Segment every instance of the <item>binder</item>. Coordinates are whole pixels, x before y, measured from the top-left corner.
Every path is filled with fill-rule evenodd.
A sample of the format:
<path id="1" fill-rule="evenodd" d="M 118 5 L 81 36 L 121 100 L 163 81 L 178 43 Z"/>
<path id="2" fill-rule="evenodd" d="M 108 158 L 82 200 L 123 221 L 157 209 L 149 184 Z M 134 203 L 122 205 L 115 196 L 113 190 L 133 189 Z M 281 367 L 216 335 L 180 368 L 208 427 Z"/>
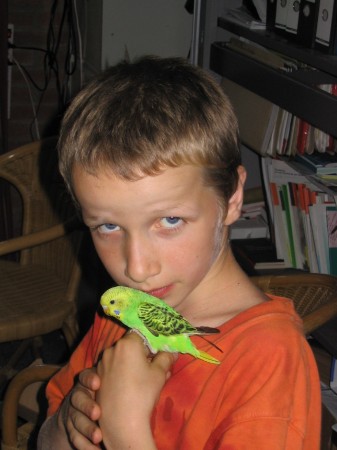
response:
<path id="1" fill-rule="evenodd" d="M 288 1 L 286 0 L 277 0 L 276 6 L 275 25 L 275 31 L 277 31 L 283 33 L 285 32 L 286 26 L 288 6 Z"/>
<path id="2" fill-rule="evenodd" d="M 335 43 L 336 37 L 336 6 L 334 0 L 320 0 L 317 22 L 315 37 L 315 46 L 316 48 L 328 53 L 334 53 L 336 47 Z"/>
<path id="3" fill-rule="evenodd" d="M 300 5 L 300 1 L 298 0 L 288 0 L 287 9 L 286 24 L 285 29 L 288 34 L 289 32 L 289 37 L 296 37 L 298 30 L 299 15 Z"/>
<path id="4" fill-rule="evenodd" d="M 314 46 L 316 34 L 316 29 L 318 17 L 319 5 L 319 0 L 301 0 L 298 22 L 297 37 L 296 41 L 304 46 L 309 48 L 313 48 Z"/>
<path id="5" fill-rule="evenodd" d="M 273 30 L 275 25 L 276 9 L 277 4 L 277 0 L 267 0 L 267 4 L 266 21 L 266 25 L 268 29 Z"/>

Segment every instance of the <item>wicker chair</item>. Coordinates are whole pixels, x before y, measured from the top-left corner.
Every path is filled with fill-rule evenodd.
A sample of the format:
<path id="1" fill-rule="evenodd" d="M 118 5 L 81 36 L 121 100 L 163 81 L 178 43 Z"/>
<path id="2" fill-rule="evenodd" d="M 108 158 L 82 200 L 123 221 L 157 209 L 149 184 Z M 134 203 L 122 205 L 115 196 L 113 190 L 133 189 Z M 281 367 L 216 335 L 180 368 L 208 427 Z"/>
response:
<path id="1" fill-rule="evenodd" d="M 297 274 L 295 275 L 276 275 L 251 277 L 255 284 L 260 287 L 263 291 L 272 293 L 276 295 L 288 297 L 293 299 L 295 307 L 303 320 L 305 333 L 309 334 L 322 325 L 337 315 L 337 277 L 327 275 L 313 274 Z M 17 404 L 23 389 L 30 383 L 47 379 L 54 374 L 57 369 L 55 366 L 43 366 L 35 365 L 18 374 L 11 382 L 5 396 L 3 407 L 3 411 L 2 426 L 3 430 L 2 443 L 2 450 L 11 450 L 28 448 L 22 444 L 18 445 L 22 440 L 22 434 L 18 433 L 17 422 L 17 413 L 18 409 Z M 22 426 L 27 427 L 31 430 L 32 424 L 28 423 Z"/>
<path id="2" fill-rule="evenodd" d="M 46 406 L 39 396 L 43 397 L 45 385 L 47 381 L 59 368 L 59 366 L 48 364 L 44 365 L 37 364 L 33 364 L 19 372 L 10 382 L 5 394 L 2 411 L 2 421 L 1 426 L 2 430 L 1 445 L 1 450 L 36 450 L 36 442 L 39 426 L 44 419 Z M 27 421 L 18 427 L 19 422 L 18 418 L 23 418 Z"/>
<path id="3" fill-rule="evenodd" d="M 294 303 L 295 309 L 303 320 L 304 332 L 307 336 L 316 329 L 327 322 L 332 318 L 337 315 L 337 277 L 329 275 L 317 274 L 295 274 L 293 275 L 270 275 L 251 277 L 252 281 L 264 292 L 286 297 L 291 298 Z"/>
<path id="4" fill-rule="evenodd" d="M 7 258 L 0 258 L 0 343 L 15 341 L 21 342 L 17 352 L 4 367 L 0 368 L 0 379 L 3 383 L 15 373 L 13 368 L 22 357 L 30 344 L 38 342 L 38 337 L 55 330 L 62 329 L 69 347 L 73 345 L 78 333 L 75 299 L 80 278 L 80 268 L 77 258 L 82 232 L 80 231 L 74 208 L 57 169 L 56 137 L 44 141 L 34 142 L 8 152 L 0 157 L 0 178 L 11 184 L 19 192 L 22 202 L 22 236 L 0 242 L 0 256 L 16 253 L 18 261 Z"/>

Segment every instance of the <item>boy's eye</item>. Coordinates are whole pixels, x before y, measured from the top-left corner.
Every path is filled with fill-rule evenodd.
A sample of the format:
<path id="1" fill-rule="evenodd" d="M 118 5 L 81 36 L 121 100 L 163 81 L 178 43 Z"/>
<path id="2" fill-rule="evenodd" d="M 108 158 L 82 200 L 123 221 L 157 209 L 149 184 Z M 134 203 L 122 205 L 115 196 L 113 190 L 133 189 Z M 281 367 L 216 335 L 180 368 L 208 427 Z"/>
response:
<path id="1" fill-rule="evenodd" d="M 182 223 L 182 219 L 179 217 L 166 217 L 162 218 L 160 222 L 161 222 L 162 226 L 166 228 L 176 228 Z"/>
<path id="2" fill-rule="evenodd" d="M 108 223 L 107 224 L 103 224 L 97 227 L 98 232 L 102 233 L 103 234 L 108 234 L 117 231 L 121 230 L 119 229 L 121 228 L 117 225 Z"/>

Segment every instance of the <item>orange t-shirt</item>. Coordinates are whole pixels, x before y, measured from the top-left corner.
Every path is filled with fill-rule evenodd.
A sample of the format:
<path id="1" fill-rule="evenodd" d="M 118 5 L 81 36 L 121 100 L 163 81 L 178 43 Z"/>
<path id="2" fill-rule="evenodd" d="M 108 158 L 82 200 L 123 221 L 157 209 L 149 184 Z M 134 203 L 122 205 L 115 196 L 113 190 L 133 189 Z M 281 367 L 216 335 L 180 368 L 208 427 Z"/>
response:
<path id="1" fill-rule="evenodd" d="M 157 448 L 161 450 L 298 450 L 319 450 L 321 406 L 319 377 L 313 355 L 302 332 L 302 324 L 294 309 L 291 301 L 270 295 L 270 300 L 255 306 L 241 313 L 220 327 L 220 334 L 206 337 L 222 349 L 222 353 L 198 336 L 191 337 L 196 346 L 222 361 L 220 365 L 210 364 L 188 355 L 180 355 L 172 370 L 172 375 L 164 387 L 152 415 L 152 429 Z M 93 325 L 71 357 L 69 364 L 60 370 L 48 384 L 47 395 L 49 402 L 49 414 L 53 414 L 72 387 L 75 375 L 82 370 L 95 364 L 102 350 L 110 346 L 124 334 L 125 330 L 107 318 L 96 315 Z"/>

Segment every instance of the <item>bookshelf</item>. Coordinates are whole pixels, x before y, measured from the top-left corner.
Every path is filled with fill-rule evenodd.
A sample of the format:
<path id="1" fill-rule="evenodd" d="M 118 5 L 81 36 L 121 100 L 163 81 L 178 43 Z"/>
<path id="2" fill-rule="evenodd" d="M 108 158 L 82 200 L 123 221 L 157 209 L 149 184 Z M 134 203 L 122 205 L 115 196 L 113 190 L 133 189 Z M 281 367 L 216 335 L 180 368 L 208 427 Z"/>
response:
<path id="1" fill-rule="evenodd" d="M 286 72 L 276 69 L 254 59 L 228 48 L 224 42 L 211 42 L 210 57 L 210 69 L 259 95 L 300 117 L 325 132 L 337 137 L 337 98 L 319 89 L 315 85 L 327 83 L 337 83 L 337 56 L 329 56 L 314 50 L 295 45 L 270 31 L 255 31 L 230 22 L 224 18 L 220 17 L 217 23 L 218 27 L 282 54 L 287 57 L 292 58 L 309 65 L 317 70 L 308 70 L 302 69 L 292 72 Z"/>
<path id="2" fill-rule="evenodd" d="M 217 17 L 216 24 L 217 28 L 224 31 L 228 34 L 245 38 L 263 47 L 300 62 L 315 70 L 309 70 L 304 67 L 292 72 L 286 72 L 231 48 L 222 40 L 217 39 L 209 42 L 209 68 L 217 74 L 228 79 L 298 117 L 304 120 L 313 126 L 336 138 L 337 134 L 337 98 L 315 86 L 322 84 L 337 84 L 337 56 L 326 55 L 318 51 L 300 46 L 269 30 L 252 30 L 229 21 L 224 17 Z M 332 355 L 336 358 L 336 318 L 313 333 L 315 338 L 326 351 L 329 370 Z M 323 397 L 323 412 L 322 449 L 327 448 L 329 440 L 332 448 L 336 448 L 329 439 L 336 439 L 336 432 L 331 432 L 331 426 L 336 423 L 336 415 L 326 409 L 326 402 Z M 329 192 L 322 183 L 318 188 L 333 195 L 336 203 L 337 192 Z M 310 179 L 307 173 L 298 165 L 298 171 Z M 265 184 L 265 193 L 271 197 L 269 186 Z M 336 394 L 332 398 L 337 401 Z M 327 380 L 330 374 L 328 369 Z M 317 228 L 321 229 L 322 224 Z"/>
<path id="3" fill-rule="evenodd" d="M 230 21 L 223 17 L 217 17 L 217 26 L 238 35 L 239 35 L 277 52 L 284 54 L 291 58 L 301 61 L 311 66 L 316 67 L 322 71 L 337 76 L 337 57 L 335 56 L 327 55 L 321 52 L 298 45 L 279 35 L 270 30 L 252 30 L 250 29 Z"/>
<path id="4" fill-rule="evenodd" d="M 310 202 L 327 203 L 325 195 L 337 202 L 337 187 L 312 174 L 291 156 L 283 156 L 278 150 L 256 148 L 245 130 L 245 125 L 248 119 L 249 132 L 252 128 L 255 137 L 263 134 L 265 115 L 271 116 L 271 104 L 281 111 L 287 111 L 292 115 L 305 121 L 312 126 L 335 138 L 337 137 L 337 97 L 323 90 L 319 85 L 326 84 L 337 84 L 337 56 L 328 55 L 316 50 L 306 48 L 268 30 L 253 30 L 228 20 L 225 14 L 216 18 L 216 27 L 226 32 L 225 40 L 220 41 L 217 33 L 216 39 L 209 42 L 210 52 L 210 70 L 230 81 L 223 84 L 232 100 L 236 99 L 235 108 L 245 108 L 245 98 L 249 102 L 253 101 L 256 109 L 252 118 L 247 109 L 242 113 L 243 121 L 240 125 L 243 143 L 262 156 L 272 155 L 288 163 L 289 169 L 282 168 L 283 178 L 276 175 L 281 171 L 279 166 L 274 168 L 267 161 L 268 158 L 262 158 L 261 165 L 266 198 L 270 213 L 271 234 L 274 238 L 278 258 L 284 260 L 286 267 L 324 273 L 336 273 L 337 265 L 337 251 L 331 249 L 333 245 L 330 234 L 322 241 L 322 233 L 319 229 L 322 225 L 320 213 L 327 215 L 330 222 L 335 220 L 336 212 L 315 205 L 311 208 Z M 254 50 L 254 45 L 244 48 L 230 40 L 232 36 L 243 38 L 271 52 Z M 309 190 L 310 200 L 300 201 L 301 194 L 295 184 L 304 184 Z M 254 98 L 249 99 L 250 95 L 255 95 L 267 102 L 267 106 L 259 106 Z M 297 63 L 292 70 L 285 70 L 284 60 Z M 234 90 L 244 90 L 244 94 L 233 94 Z M 293 138 L 291 153 L 291 155 L 297 140 Z M 293 176 L 292 171 L 297 171 L 299 176 Z M 272 186 L 278 192 L 273 194 Z M 269 120 L 269 128 L 271 123 L 277 123 Z M 281 220 L 287 224 L 280 225 Z M 254 119 L 258 114 L 260 119 Z M 334 229 L 330 227 L 327 233 Z M 274 176 L 278 179 L 275 183 Z"/>

